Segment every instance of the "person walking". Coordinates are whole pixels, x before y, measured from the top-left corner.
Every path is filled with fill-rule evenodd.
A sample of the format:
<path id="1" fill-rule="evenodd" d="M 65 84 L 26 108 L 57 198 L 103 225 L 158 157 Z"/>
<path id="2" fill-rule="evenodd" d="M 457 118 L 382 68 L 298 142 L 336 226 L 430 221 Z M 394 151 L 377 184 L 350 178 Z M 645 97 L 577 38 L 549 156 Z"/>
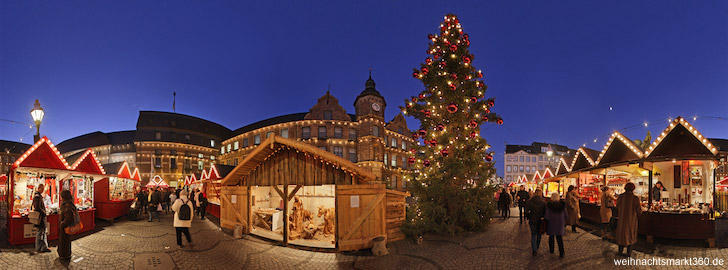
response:
<path id="1" fill-rule="evenodd" d="M 176 231 L 176 236 L 177 244 L 181 249 L 183 246 L 181 240 L 181 235 L 184 234 L 189 245 L 193 244 L 189 231 L 190 226 L 191 227 L 193 215 L 193 204 L 188 198 L 188 191 L 181 191 L 179 198 L 175 200 L 174 204 L 172 205 L 172 209 L 174 213 L 174 221 L 173 225 Z"/>
<path id="2" fill-rule="evenodd" d="M 45 188 L 43 184 L 39 184 L 36 189 L 32 202 L 32 211 L 39 212 L 39 220 L 38 224 L 33 226 L 37 229 L 35 245 L 35 250 L 38 252 L 50 252 L 50 249 L 48 247 L 46 231 L 47 223 L 47 216 L 45 204 L 43 196 L 43 191 L 45 191 Z"/>
<path id="3" fill-rule="evenodd" d="M 192 202 L 194 209 L 195 213 L 197 213 L 197 204 L 195 200 L 196 200 L 196 196 L 195 189 L 191 189 L 189 194 L 189 198 Z"/>
<path id="4" fill-rule="evenodd" d="M 624 187 L 625 191 L 617 199 L 618 220 L 615 240 L 618 245 L 618 255 L 624 255 L 623 252 L 625 245 L 627 248 L 627 252 L 626 256 L 631 257 L 632 245 L 637 242 L 638 226 L 638 217 L 642 212 L 639 198 L 633 193 L 635 186 L 633 183 L 629 182 Z"/>
<path id="5" fill-rule="evenodd" d="M 161 222 L 160 211 L 161 213 L 163 207 L 161 207 L 164 201 L 162 197 L 162 195 L 161 188 L 155 188 L 154 193 L 153 191 L 152 196 L 155 201 L 157 205 L 156 209 L 155 216 L 158 220 L 158 222 Z"/>
<path id="6" fill-rule="evenodd" d="M 69 236 L 65 231 L 66 228 L 74 225 L 75 221 L 75 217 L 77 214 L 77 209 L 74 204 L 72 195 L 69 190 L 63 190 L 60 194 L 61 200 L 59 220 L 59 236 L 58 247 L 57 251 L 59 256 L 59 259 L 63 261 L 69 261 L 71 258 L 71 240 Z"/>
<path id="7" fill-rule="evenodd" d="M 158 215 L 157 208 L 160 202 L 158 196 L 156 196 L 156 188 L 152 188 L 148 195 L 148 205 L 147 209 L 149 217 L 148 222 L 152 222 L 154 218 L 155 218 L 159 219 Z"/>
<path id="8" fill-rule="evenodd" d="M 175 192 L 170 192 L 170 193 L 167 199 L 170 202 L 169 209 L 171 212 L 171 207 L 172 205 L 176 200 L 178 198 Z"/>
<path id="9" fill-rule="evenodd" d="M 507 219 L 509 215 L 510 209 L 509 211 L 511 201 L 509 192 L 508 192 L 507 188 L 504 188 L 501 193 L 499 199 L 499 205 L 502 211 L 501 215 L 503 219 Z"/>
<path id="10" fill-rule="evenodd" d="M 559 255 L 562 259 L 564 255 L 563 237 L 565 224 L 568 217 L 568 211 L 565 211 L 565 204 L 559 200 L 559 194 L 555 192 L 551 196 L 551 201 L 547 205 L 545 213 L 545 218 L 548 222 L 547 227 L 547 233 L 549 236 L 549 252 L 554 254 L 554 239 L 556 239 L 559 250 Z"/>
<path id="11" fill-rule="evenodd" d="M 514 189 L 516 188 L 512 189 L 509 188 L 510 193 L 509 194 L 511 195 L 511 199 L 512 203 L 511 207 L 517 207 L 517 203 L 516 196 L 517 191 Z"/>
<path id="12" fill-rule="evenodd" d="M 164 192 L 162 192 L 161 197 L 163 207 L 163 211 L 164 209 L 165 213 L 169 213 L 171 204 L 170 203 L 170 198 L 169 196 L 171 192 L 170 193 L 169 189 L 164 189 Z"/>
<path id="13" fill-rule="evenodd" d="M 520 223 L 523 223 L 524 215 L 526 204 L 530 197 L 529 193 L 525 190 L 525 186 L 521 186 L 519 191 L 517 192 L 516 196 L 518 204 L 519 214 L 519 219 Z"/>
<path id="14" fill-rule="evenodd" d="M 502 191 L 501 189 L 497 189 L 495 195 L 494 194 L 495 202 L 497 206 L 498 215 L 502 215 L 502 207 L 500 205 L 500 196 Z"/>
<path id="15" fill-rule="evenodd" d="M 572 233 L 576 233 L 576 227 L 581 216 L 580 213 L 579 200 L 579 196 L 577 193 L 575 186 L 571 185 L 568 187 L 568 191 L 566 195 L 566 205 L 569 217 L 567 225 L 571 225 Z"/>
<path id="16" fill-rule="evenodd" d="M 601 222 L 602 238 L 608 238 L 610 231 L 609 224 L 612 217 L 612 207 L 614 207 L 616 199 L 613 190 L 607 186 L 603 186 L 602 189 L 602 194 L 600 200 L 601 203 L 600 208 L 600 218 Z"/>
<path id="17" fill-rule="evenodd" d="M 534 192 L 533 196 L 527 201 L 526 206 L 526 217 L 528 221 L 531 233 L 531 237 L 532 255 L 535 256 L 540 245 L 541 237 L 540 229 L 542 220 L 545 214 L 546 204 L 542 197 L 542 190 L 537 188 Z"/>

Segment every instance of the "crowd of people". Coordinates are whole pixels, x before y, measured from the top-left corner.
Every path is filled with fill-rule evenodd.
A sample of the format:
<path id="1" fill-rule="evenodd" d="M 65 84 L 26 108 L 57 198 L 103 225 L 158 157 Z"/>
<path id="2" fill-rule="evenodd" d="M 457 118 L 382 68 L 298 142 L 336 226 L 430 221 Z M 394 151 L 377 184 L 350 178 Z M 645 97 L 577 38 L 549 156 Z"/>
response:
<path id="1" fill-rule="evenodd" d="M 579 202 L 580 198 L 576 187 L 572 185 L 568 187 L 566 194 L 562 197 L 556 192 L 552 193 L 548 198 L 544 198 L 543 190 L 539 188 L 533 191 L 526 191 L 524 185 L 517 191 L 508 187 L 499 190 L 495 196 L 500 216 L 504 219 L 510 218 L 510 207 L 518 206 L 519 220 L 521 224 L 526 220 L 530 228 L 532 253 L 536 257 L 543 233 L 549 235 L 549 252 L 554 253 L 556 244 L 558 246 L 559 256 L 564 257 L 564 246 L 563 237 L 566 227 L 570 225 L 572 233 L 577 233 L 576 227 L 581 216 Z M 635 186 L 632 182 L 624 185 L 625 192 L 616 197 L 613 188 L 605 187 L 601 189 L 600 221 L 600 232 L 603 239 L 614 239 L 618 246 L 618 255 L 631 257 L 632 247 L 637 241 L 638 217 L 642 211 L 639 199 L 634 193 Z M 619 217 L 613 216 L 613 211 L 619 212 Z M 660 186 L 654 189 L 659 192 L 664 188 Z M 626 246 L 626 254 L 623 252 Z"/>
<path id="2" fill-rule="evenodd" d="M 204 221 L 208 202 L 206 196 L 198 189 L 187 190 L 179 189 L 174 190 L 159 188 L 151 188 L 147 190 L 137 189 L 137 193 L 130 207 L 128 218 L 132 221 L 141 219 L 145 214 L 148 218 L 146 222 L 151 222 L 155 219 L 161 223 L 161 214 L 169 214 L 170 210 L 174 213 L 173 226 L 176 232 L 177 245 L 182 249 L 182 234 L 186 238 L 188 245 L 193 245 L 189 230 L 192 225 L 192 219 L 197 216 Z M 78 211 L 73 201 L 73 196 L 69 190 L 64 190 L 60 192 L 59 223 L 59 235 L 57 251 L 60 260 L 67 263 L 71 258 L 71 240 L 70 235 L 74 233 L 73 227 L 77 227 L 81 223 Z M 36 212 L 37 222 L 33 225 L 36 229 L 35 252 L 40 253 L 51 252 L 47 239 L 47 230 L 48 226 L 46 205 L 49 205 L 49 196 L 45 195 L 45 186 L 41 184 L 36 187 L 32 203 L 32 211 Z"/>

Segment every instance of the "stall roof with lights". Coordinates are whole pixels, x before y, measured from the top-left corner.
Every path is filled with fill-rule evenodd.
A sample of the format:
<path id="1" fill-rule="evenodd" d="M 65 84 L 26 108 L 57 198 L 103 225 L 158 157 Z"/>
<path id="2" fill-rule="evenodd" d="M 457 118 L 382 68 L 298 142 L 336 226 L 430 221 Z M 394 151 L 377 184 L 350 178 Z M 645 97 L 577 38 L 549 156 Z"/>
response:
<path id="1" fill-rule="evenodd" d="M 570 168 L 570 171 L 576 171 L 594 166 L 596 163 L 596 159 L 600 153 L 598 151 L 588 148 L 580 147 L 572 161 Z"/>
<path id="2" fill-rule="evenodd" d="M 68 158 L 74 157 L 75 161 L 71 167 L 71 170 L 88 173 L 95 174 L 105 175 L 106 173 L 103 167 L 97 159 L 93 150 L 89 148 L 79 156 L 74 155 Z"/>
<path id="3" fill-rule="evenodd" d="M 574 159 L 573 158 L 568 156 L 564 156 L 559 159 L 559 164 L 558 162 L 556 173 L 555 171 L 555 176 L 562 175 L 567 173 L 571 171 L 570 161 Z"/>
<path id="4" fill-rule="evenodd" d="M 278 150 L 284 147 L 292 148 L 305 153 L 313 155 L 323 161 L 338 167 L 345 171 L 358 176 L 366 182 L 374 180 L 377 177 L 372 173 L 347 160 L 337 156 L 327 151 L 316 148 L 315 146 L 294 140 L 284 138 L 276 135 L 272 135 L 263 142 L 244 158 L 242 162 L 231 171 L 222 181 L 223 185 L 234 184 L 244 177 L 248 176 L 257 166 Z"/>
<path id="5" fill-rule="evenodd" d="M 657 138 L 649 147 L 645 152 L 644 159 L 652 161 L 679 158 L 714 158 L 718 152 L 717 148 L 695 128 L 682 117 L 676 117 L 670 124 Z"/>
<path id="6" fill-rule="evenodd" d="M 132 174 L 128 164 L 128 162 L 124 161 L 123 162 L 119 162 L 104 164 L 103 165 L 104 170 L 106 171 L 110 174 L 115 174 L 116 176 L 121 178 L 132 179 Z"/>
<path id="7" fill-rule="evenodd" d="M 138 180 L 136 181 L 141 181 L 141 179 L 140 174 L 138 168 L 135 168 L 131 176 L 131 179 Z"/>
<path id="8" fill-rule="evenodd" d="M 596 164 L 601 165 L 607 165 L 641 159 L 644 155 L 643 150 L 631 140 L 616 130 L 612 135 L 602 151 L 599 155 Z"/>
<path id="9" fill-rule="evenodd" d="M 12 170 L 19 167 L 27 167 L 40 168 L 64 170 L 70 170 L 70 167 L 67 162 L 49 139 L 44 136 L 24 153 L 13 165 L 11 169 Z"/>

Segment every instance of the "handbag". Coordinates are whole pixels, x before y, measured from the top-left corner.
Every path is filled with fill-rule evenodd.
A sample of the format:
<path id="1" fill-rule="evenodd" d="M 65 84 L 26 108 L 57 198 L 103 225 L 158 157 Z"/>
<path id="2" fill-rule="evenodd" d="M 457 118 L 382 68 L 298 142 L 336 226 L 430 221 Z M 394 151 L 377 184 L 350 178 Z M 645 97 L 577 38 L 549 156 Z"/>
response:
<path id="1" fill-rule="evenodd" d="M 40 212 L 33 210 L 28 213 L 28 217 L 31 224 L 35 225 L 39 225 L 40 223 Z"/>
<path id="2" fill-rule="evenodd" d="M 542 219 L 540 223 L 539 232 L 539 234 L 545 234 L 547 232 L 548 226 L 548 220 L 544 219 Z"/>
<path id="3" fill-rule="evenodd" d="M 163 208 L 161 204 L 157 204 L 157 211 L 161 211 L 159 212 L 163 211 Z"/>
<path id="4" fill-rule="evenodd" d="M 80 219 L 80 217 L 77 210 L 74 210 L 74 224 L 65 228 L 64 229 L 65 233 L 70 235 L 75 234 L 79 232 L 83 229 L 83 224 Z"/>

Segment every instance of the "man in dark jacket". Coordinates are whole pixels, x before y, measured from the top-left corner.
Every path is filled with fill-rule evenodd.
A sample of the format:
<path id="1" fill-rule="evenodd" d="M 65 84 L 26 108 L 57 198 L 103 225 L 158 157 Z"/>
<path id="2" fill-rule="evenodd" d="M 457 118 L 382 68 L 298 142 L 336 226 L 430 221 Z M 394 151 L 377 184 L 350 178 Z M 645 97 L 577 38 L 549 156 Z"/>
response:
<path id="1" fill-rule="evenodd" d="M 526 204 L 530 197 L 529 193 L 525 190 L 525 186 L 521 186 L 519 191 L 517 192 L 516 196 L 518 204 L 519 210 L 519 217 L 520 223 L 522 223 L 524 218 L 523 214 L 525 210 Z"/>
<path id="2" fill-rule="evenodd" d="M 32 203 L 33 211 L 39 212 L 39 223 L 36 225 L 34 225 L 37 230 L 35 246 L 37 252 L 51 252 L 48 248 L 46 231 L 47 221 L 46 216 L 47 216 L 46 212 L 45 203 L 44 205 L 42 194 L 45 189 L 43 184 L 39 184 L 33 198 Z"/>
<path id="3" fill-rule="evenodd" d="M 148 200 L 147 195 L 145 191 L 140 190 L 137 194 L 137 208 L 139 212 L 139 215 L 142 215 L 147 207 L 148 203 Z"/>
<path id="4" fill-rule="evenodd" d="M 531 232 L 532 255 L 535 256 L 539 247 L 541 239 L 540 229 L 541 223 L 545 214 L 546 207 L 546 203 L 542 197 L 543 195 L 541 189 L 535 189 L 533 197 L 529 199 L 526 204 L 526 216 L 529 221 L 529 225 Z"/>
<path id="5" fill-rule="evenodd" d="M 161 202 L 161 194 L 159 190 L 155 188 L 150 194 L 149 198 L 148 209 L 149 214 L 149 218 L 148 222 L 150 222 L 155 218 L 157 218 L 159 222 L 161 222 L 161 218 L 159 217 L 159 213 L 157 210 Z"/>

